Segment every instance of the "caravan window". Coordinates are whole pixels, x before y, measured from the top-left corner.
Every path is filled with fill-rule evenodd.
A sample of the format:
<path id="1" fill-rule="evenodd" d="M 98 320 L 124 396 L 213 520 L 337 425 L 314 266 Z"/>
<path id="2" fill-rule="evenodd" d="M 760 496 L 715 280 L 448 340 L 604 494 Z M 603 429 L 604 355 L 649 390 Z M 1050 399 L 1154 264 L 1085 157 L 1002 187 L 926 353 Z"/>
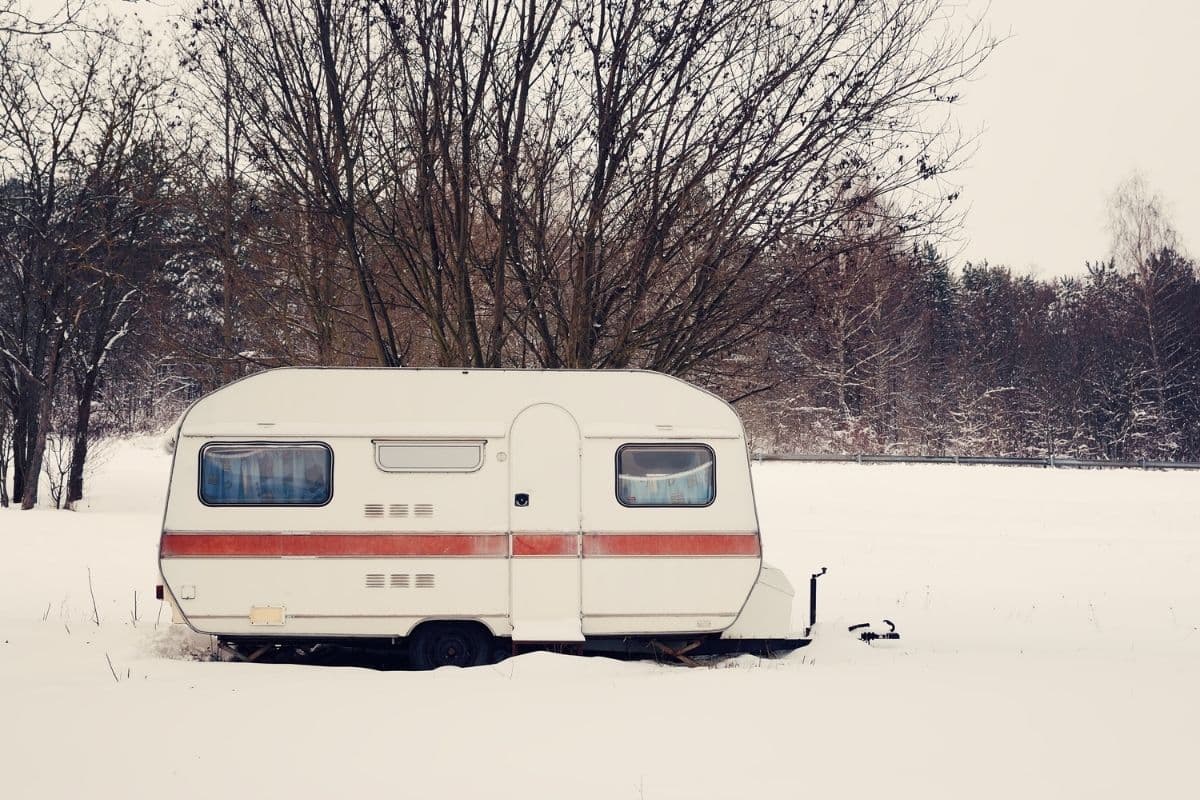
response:
<path id="1" fill-rule="evenodd" d="M 327 445 L 319 443 L 229 443 L 205 445 L 201 450 L 200 497 L 203 504 L 217 506 L 322 506 L 330 501 L 332 493 L 332 452 Z"/>
<path id="2" fill-rule="evenodd" d="M 715 499 L 715 458 L 712 450 L 704 445 L 630 445 L 619 447 L 617 454 L 617 499 L 624 506 L 708 506 Z"/>
<path id="3" fill-rule="evenodd" d="M 382 470 L 392 472 L 470 472 L 479 469 L 483 464 L 484 441 L 388 441 L 380 440 L 375 442 L 377 466 Z"/>

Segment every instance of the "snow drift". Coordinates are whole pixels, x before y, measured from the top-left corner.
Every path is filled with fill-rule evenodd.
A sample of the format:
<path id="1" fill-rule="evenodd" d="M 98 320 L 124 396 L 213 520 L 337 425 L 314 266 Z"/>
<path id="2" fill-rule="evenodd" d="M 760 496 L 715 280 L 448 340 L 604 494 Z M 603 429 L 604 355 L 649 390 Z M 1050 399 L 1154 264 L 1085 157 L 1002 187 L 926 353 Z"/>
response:
<path id="1" fill-rule="evenodd" d="M 152 440 L 116 444 L 84 512 L 0 511 L 0 790 L 8 797 L 198 797 L 230 792 L 268 796 L 356 795 L 623 798 L 728 798 L 749 796 L 1056 797 L 1182 796 L 1191 792 L 1190 757 L 1198 747 L 1200 640 L 1200 474 L 1134 472 L 1072 472 L 1017 468 L 768 464 L 754 468 L 766 560 L 784 569 L 799 588 L 822 565 L 820 621 L 815 644 L 774 662 L 742 657 L 699 669 L 531 653 L 491 667 L 419 673 L 203 662 L 207 641 L 173 625 L 153 597 L 156 549 L 168 458 Z M 884 616 L 900 621 L 905 640 L 868 647 L 853 640 L 846 626 Z M 803 590 L 795 616 L 807 614 Z"/>

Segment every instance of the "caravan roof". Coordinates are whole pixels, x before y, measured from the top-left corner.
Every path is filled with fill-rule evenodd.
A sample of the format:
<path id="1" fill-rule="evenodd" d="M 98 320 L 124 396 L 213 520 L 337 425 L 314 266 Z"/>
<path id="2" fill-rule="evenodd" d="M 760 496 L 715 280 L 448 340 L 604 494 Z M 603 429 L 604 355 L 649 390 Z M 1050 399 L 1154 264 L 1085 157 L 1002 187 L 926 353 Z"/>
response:
<path id="1" fill-rule="evenodd" d="M 556 403 L 571 412 L 585 438 L 625 437 L 670 438 L 743 438 L 743 427 L 734 409 L 718 397 L 672 377 L 648 371 L 620 370 L 524 370 L 373 368 L 285 368 L 262 372 L 233 383 L 200 400 L 183 418 L 180 436 L 363 436 L 502 437 L 520 411 L 533 403 Z"/>

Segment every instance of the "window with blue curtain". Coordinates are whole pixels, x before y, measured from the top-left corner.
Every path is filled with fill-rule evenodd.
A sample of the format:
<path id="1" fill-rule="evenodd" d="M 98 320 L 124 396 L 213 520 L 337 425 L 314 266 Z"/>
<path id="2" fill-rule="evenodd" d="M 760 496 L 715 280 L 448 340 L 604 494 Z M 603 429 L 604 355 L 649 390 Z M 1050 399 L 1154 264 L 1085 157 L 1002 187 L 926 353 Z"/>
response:
<path id="1" fill-rule="evenodd" d="M 230 443 L 205 445 L 201 451 L 200 495 L 202 502 L 208 505 L 227 506 L 280 505 L 319 506 L 328 503 L 332 494 L 332 452 L 328 446 L 320 443 Z"/>
<path id="2" fill-rule="evenodd" d="M 708 506 L 715 498 L 715 459 L 711 449 L 703 445 L 630 445 L 619 447 L 617 458 L 617 496 L 620 503 L 627 506 Z"/>

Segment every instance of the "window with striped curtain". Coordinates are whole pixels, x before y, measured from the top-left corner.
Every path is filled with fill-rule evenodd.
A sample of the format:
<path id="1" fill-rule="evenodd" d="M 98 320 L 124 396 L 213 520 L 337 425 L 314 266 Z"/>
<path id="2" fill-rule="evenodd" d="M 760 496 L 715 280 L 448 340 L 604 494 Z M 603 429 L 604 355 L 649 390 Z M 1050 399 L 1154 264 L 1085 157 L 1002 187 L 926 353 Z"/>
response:
<path id="1" fill-rule="evenodd" d="M 623 506 L 708 506 L 715 498 L 715 456 L 707 445 L 629 444 L 619 447 L 617 457 L 617 498 Z"/>
<path id="2" fill-rule="evenodd" d="M 201 451 L 200 500 L 207 505 L 222 506 L 282 506 L 286 505 L 319 506 L 328 503 L 332 495 L 332 452 L 327 445 L 319 443 L 222 443 L 205 445 Z"/>

